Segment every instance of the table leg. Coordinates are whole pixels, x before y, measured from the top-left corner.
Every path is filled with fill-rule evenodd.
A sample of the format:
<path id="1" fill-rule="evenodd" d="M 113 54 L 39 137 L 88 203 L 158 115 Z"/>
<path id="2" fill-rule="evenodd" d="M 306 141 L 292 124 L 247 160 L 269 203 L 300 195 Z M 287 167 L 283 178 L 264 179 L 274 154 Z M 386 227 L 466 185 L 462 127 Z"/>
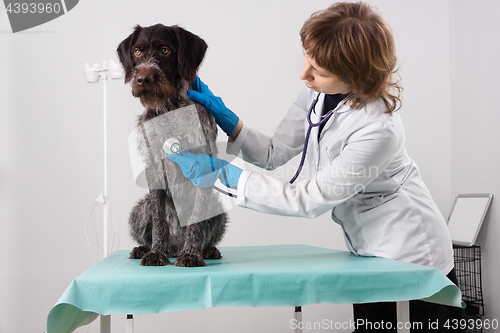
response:
<path id="1" fill-rule="evenodd" d="M 409 301 L 398 301 L 397 304 L 397 323 L 398 327 L 397 332 L 400 333 L 410 333 L 410 327 L 411 325 L 409 313 Z"/>
<path id="2" fill-rule="evenodd" d="M 126 333 L 134 333 L 133 319 L 133 315 L 127 315 L 126 326 Z"/>
<path id="3" fill-rule="evenodd" d="M 100 318 L 100 333 L 111 333 L 111 316 L 109 315 L 104 315 L 106 316 L 101 315 Z"/>
<path id="4" fill-rule="evenodd" d="M 302 333 L 302 324 L 301 326 L 302 320 L 302 315 L 301 306 L 297 306 L 295 307 L 294 316 L 295 322 L 297 326 L 295 329 L 294 333 Z"/>

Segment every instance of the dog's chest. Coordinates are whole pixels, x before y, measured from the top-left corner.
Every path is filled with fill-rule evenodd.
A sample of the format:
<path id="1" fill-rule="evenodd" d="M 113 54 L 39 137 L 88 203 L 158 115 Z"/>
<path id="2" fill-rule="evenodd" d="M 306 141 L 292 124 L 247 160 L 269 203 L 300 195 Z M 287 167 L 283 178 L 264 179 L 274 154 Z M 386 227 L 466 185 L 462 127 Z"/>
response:
<path id="1" fill-rule="evenodd" d="M 163 149 L 165 141 L 173 138 L 179 141 L 181 148 L 196 153 L 209 153 L 209 143 L 205 136 L 203 126 L 205 126 L 199 116 L 196 108 L 193 104 L 160 115 L 145 122 L 139 123 L 138 128 L 137 144 L 139 153 L 145 164 L 149 167 L 153 166 L 160 173 L 164 173 L 163 166 L 164 164 L 167 172 L 174 170 L 179 171 L 168 158 Z M 176 177 L 178 172 L 173 172 L 172 176 Z"/>

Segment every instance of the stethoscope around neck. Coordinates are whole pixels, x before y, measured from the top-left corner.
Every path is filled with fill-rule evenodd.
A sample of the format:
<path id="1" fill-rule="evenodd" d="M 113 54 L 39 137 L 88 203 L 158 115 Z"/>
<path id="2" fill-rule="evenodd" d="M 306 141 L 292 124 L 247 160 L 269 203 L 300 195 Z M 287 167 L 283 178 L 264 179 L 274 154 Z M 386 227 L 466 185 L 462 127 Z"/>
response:
<path id="1" fill-rule="evenodd" d="M 338 113 L 333 110 L 328 111 L 322 118 L 319 122 L 313 123 L 311 119 L 311 115 L 320 97 L 321 93 L 318 94 L 311 104 L 308 112 L 307 119 L 309 126 L 305 138 L 304 146 L 302 155 L 300 163 L 297 171 L 289 183 L 292 184 L 296 180 L 300 173 L 302 169 L 304 164 L 307 151 L 310 134 L 313 128 L 320 126 L 328 121 L 334 113 L 337 117 Z"/>

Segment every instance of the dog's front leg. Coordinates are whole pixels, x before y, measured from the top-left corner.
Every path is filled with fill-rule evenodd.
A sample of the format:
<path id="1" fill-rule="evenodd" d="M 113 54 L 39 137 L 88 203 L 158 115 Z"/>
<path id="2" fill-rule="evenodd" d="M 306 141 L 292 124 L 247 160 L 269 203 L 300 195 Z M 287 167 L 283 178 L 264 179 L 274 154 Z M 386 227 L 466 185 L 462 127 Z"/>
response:
<path id="1" fill-rule="evenodd" d="M 203 240 L 208 236 L 203 233 L 204 229 L 200 227 L 200 223 L 197 223 L 186 226 L 186 237 L 185 244 L 177 260 L 174 265 L 181 267 L 193 267 L 208 266 L 203 260 L 201 253 L 202 252 Z"/>
<path id="2" fill-rule="evenodd" d="M 186 229 L 184 246 L 177 260 L 174 265 L 182 267 L 193 267 L 206 266 L 202 256 L 202 250 L 211 237 L 211 230 L 204 227 L 204 221 L 211 205 L 212 189 L 200 188 L 195 188 L 194 204 L 194 208 Z"/>
<path id="3" fill-rule="evenodd" d="M 152 242 L 151 251 L 143 256 L 140 264 L 144 266 L 162 266 L 171 264 L 168 258 L 168 249 L 169 227 L 166 218 L 165 210 L 166 200 L 166 191 L 162 189 L 155 190 L 151 190 L 152 228 Z"/>

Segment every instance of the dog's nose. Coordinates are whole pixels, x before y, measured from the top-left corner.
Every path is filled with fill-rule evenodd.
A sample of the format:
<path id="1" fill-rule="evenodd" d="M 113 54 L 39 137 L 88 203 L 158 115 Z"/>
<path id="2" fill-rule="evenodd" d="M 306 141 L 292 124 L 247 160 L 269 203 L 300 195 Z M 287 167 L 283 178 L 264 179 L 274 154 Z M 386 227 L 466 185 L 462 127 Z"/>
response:
<path id="1" fill-rule="evenodd" d="M 151 73 L 145 72 L 147 73 L 139 73 L 136 78 L 137 83 L 139 86 L 146 87 L 150 85 L 154 82 L 154 75 Z"/>

